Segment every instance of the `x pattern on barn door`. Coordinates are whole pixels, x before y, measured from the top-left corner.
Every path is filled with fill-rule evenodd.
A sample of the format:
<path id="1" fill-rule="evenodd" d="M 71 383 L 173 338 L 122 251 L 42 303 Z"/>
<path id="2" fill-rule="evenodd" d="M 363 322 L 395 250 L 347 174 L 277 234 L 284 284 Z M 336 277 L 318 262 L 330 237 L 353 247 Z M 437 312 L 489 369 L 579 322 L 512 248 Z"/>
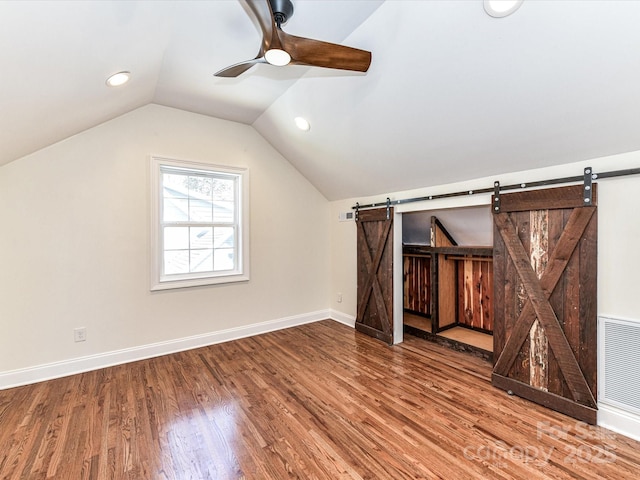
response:
<path id="1" fill-rule="evenodd" d="M 597 218 L 594 187 L 592 206 L 585 206 L 582 185 L 501 195 L 500 212 L 494 215 L 494 355 L 496 359 L 492 379 L 494 385 L 536 402 L 590 423 L 596 423 L 597 320 L 596 315 Z"/>
<path id="2" fill-rule="evenodd" d="M 385 209 L 366 210 L 358 213 L 357 220 L 357 297 L 358 297 L 356 322 L 355 326 L 357 330 L 384 341 L 390 345 L 393 341 L 393 208 Z"/>

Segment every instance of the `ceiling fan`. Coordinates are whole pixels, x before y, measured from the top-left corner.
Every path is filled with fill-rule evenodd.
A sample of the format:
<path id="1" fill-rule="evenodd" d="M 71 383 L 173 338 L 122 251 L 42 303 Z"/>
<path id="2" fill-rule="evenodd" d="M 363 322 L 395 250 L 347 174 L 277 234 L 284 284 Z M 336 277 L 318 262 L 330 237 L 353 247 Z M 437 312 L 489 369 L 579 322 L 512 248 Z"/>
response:
<path id="1" fill-rule="evenodd" d="M 260 62 L 278 66 L 290 65 L 303 65 L 364 72 L 368 70 L 371 60 L 371 53 L 363 50 L 317 40 L 294 36 L 283 31 L 281 27 L 293 14 L 293 5 L 291 0 L 243 0 L 255 16 L 260 26 L 263 36 L 261 47 L 255 58 L 224 68 L 213 75 L 220 77 L 236 77 Z"/>

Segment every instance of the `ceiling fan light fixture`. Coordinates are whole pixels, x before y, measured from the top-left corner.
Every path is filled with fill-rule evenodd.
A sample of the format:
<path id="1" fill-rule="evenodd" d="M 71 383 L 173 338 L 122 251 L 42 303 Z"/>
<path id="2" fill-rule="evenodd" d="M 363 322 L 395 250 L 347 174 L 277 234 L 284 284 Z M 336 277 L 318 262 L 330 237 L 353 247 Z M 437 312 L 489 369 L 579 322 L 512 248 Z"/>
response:
<path id="1" fill-rule="evenodd" d="M 269 49 L 264 55 L 266 61 L 270 64 L 276 66 L 284 66 L 289 64 L 291 60 L 291 56 L 285 51 L 280 49 Z"/>
<path id="2" fill-rule="evenodd" d="M 493 17 L 497 18 L 501 18 L 510 15 L 516 11 L 522 4 L 524 0 L 484 0 L 484 8 L 487 14 Z"/>
<path id="3" fill-rule="evenodd" d="M 300 130 L 305 131 L 309 131 L 310 129 L 310 123 L 304 118 L 299 116 L 294 118 L 294 121 L 296 125 Z"/>
<path id="4" fill-rule="evenodd" d="M 127 71 L 123 71 L 114 74 L 107 78 L 106 82 L 105 82 L 107 86 L 114 87 L 120 86 L 126 84 L 130 79 L 131 73 Z"/>

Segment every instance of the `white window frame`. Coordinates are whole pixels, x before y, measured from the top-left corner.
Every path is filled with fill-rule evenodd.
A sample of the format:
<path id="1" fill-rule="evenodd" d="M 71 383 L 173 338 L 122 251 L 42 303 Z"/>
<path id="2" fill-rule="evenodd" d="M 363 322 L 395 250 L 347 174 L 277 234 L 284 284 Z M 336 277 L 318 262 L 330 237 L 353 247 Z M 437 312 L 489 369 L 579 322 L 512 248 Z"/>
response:
<path id="1" fill-rule="evenodd" d="M 155 156 L 150 156 L 151 230 L 151 278 L 150 287 L 151 291 L 248 281 L 250 279 L 249 270 L 249 168 L 224 166 Z M 162 169 L 167 167 L 182 170 L 186 173 L 222 175 L 233 175 L 238 179 L 237 184 L 235 218 L 234 224 L 237 232 L 236 239 L 236 252 L 237 264 L 235 269 L 218 272 L 204 272 L 173 275 L 165 275 L 163 271 L 164 262 L 163 257 L 163 202 Z"/>

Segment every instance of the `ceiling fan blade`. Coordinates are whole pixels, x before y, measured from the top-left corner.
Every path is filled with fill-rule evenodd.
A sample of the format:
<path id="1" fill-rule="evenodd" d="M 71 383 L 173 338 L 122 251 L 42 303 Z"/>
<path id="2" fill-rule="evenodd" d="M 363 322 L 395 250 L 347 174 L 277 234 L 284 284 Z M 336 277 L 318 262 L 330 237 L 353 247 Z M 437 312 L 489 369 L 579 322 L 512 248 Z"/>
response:
<path id="1" fill-rule="evenodd" d="M 259 56 L 254 59 L 238 63 L 225 68 L 215 73 L 214 76 L 221 77 L 229 78 L 236 77 L 248 70 L 256 64 L 261 63 L 267 63 L 263 56 Z"/>
<path id="2" fill-rule="evenodd" d="M 269 0 L 242 0 L 248 7 L 254 15 L 261 29 L 263 36 L 261 49 L 260 53 L 262 54 L 271 48 L 281 48 L 277 33 L 277 28 Z"/>
<path id="3" fill-rule="evenodd" d="M 364 72 L 368 71 L 371 61 L 371 52 L 341 45 L 287 34 L 280 27 L 293 12 L 293 7 L 290 0 L 241 0 L 255 17 L 263 34 L 262 43 L 258 54 L 255 59 L 236 64 L 221 70 L 213 75 L 220 77 L 236 77 L 249 69 L 257 63 L 268 63 L 265 57 L 272 50 L 282 50 L 290 56 L 291 64 L 303 65 Z M 282 65 L 277 60 L 271 59 L 274 65 Z"/>
<path id="4" fill-rule="evenodd" d="M 283 48 L 291 57 L 291 64 L 305 65 L 364 72 L 368 71 L 371 61 L 371 52 L 354 48 L 317 40 L 300 37 L 288 34 L 282 30 L 278 30 L 277 33 Z"/>

